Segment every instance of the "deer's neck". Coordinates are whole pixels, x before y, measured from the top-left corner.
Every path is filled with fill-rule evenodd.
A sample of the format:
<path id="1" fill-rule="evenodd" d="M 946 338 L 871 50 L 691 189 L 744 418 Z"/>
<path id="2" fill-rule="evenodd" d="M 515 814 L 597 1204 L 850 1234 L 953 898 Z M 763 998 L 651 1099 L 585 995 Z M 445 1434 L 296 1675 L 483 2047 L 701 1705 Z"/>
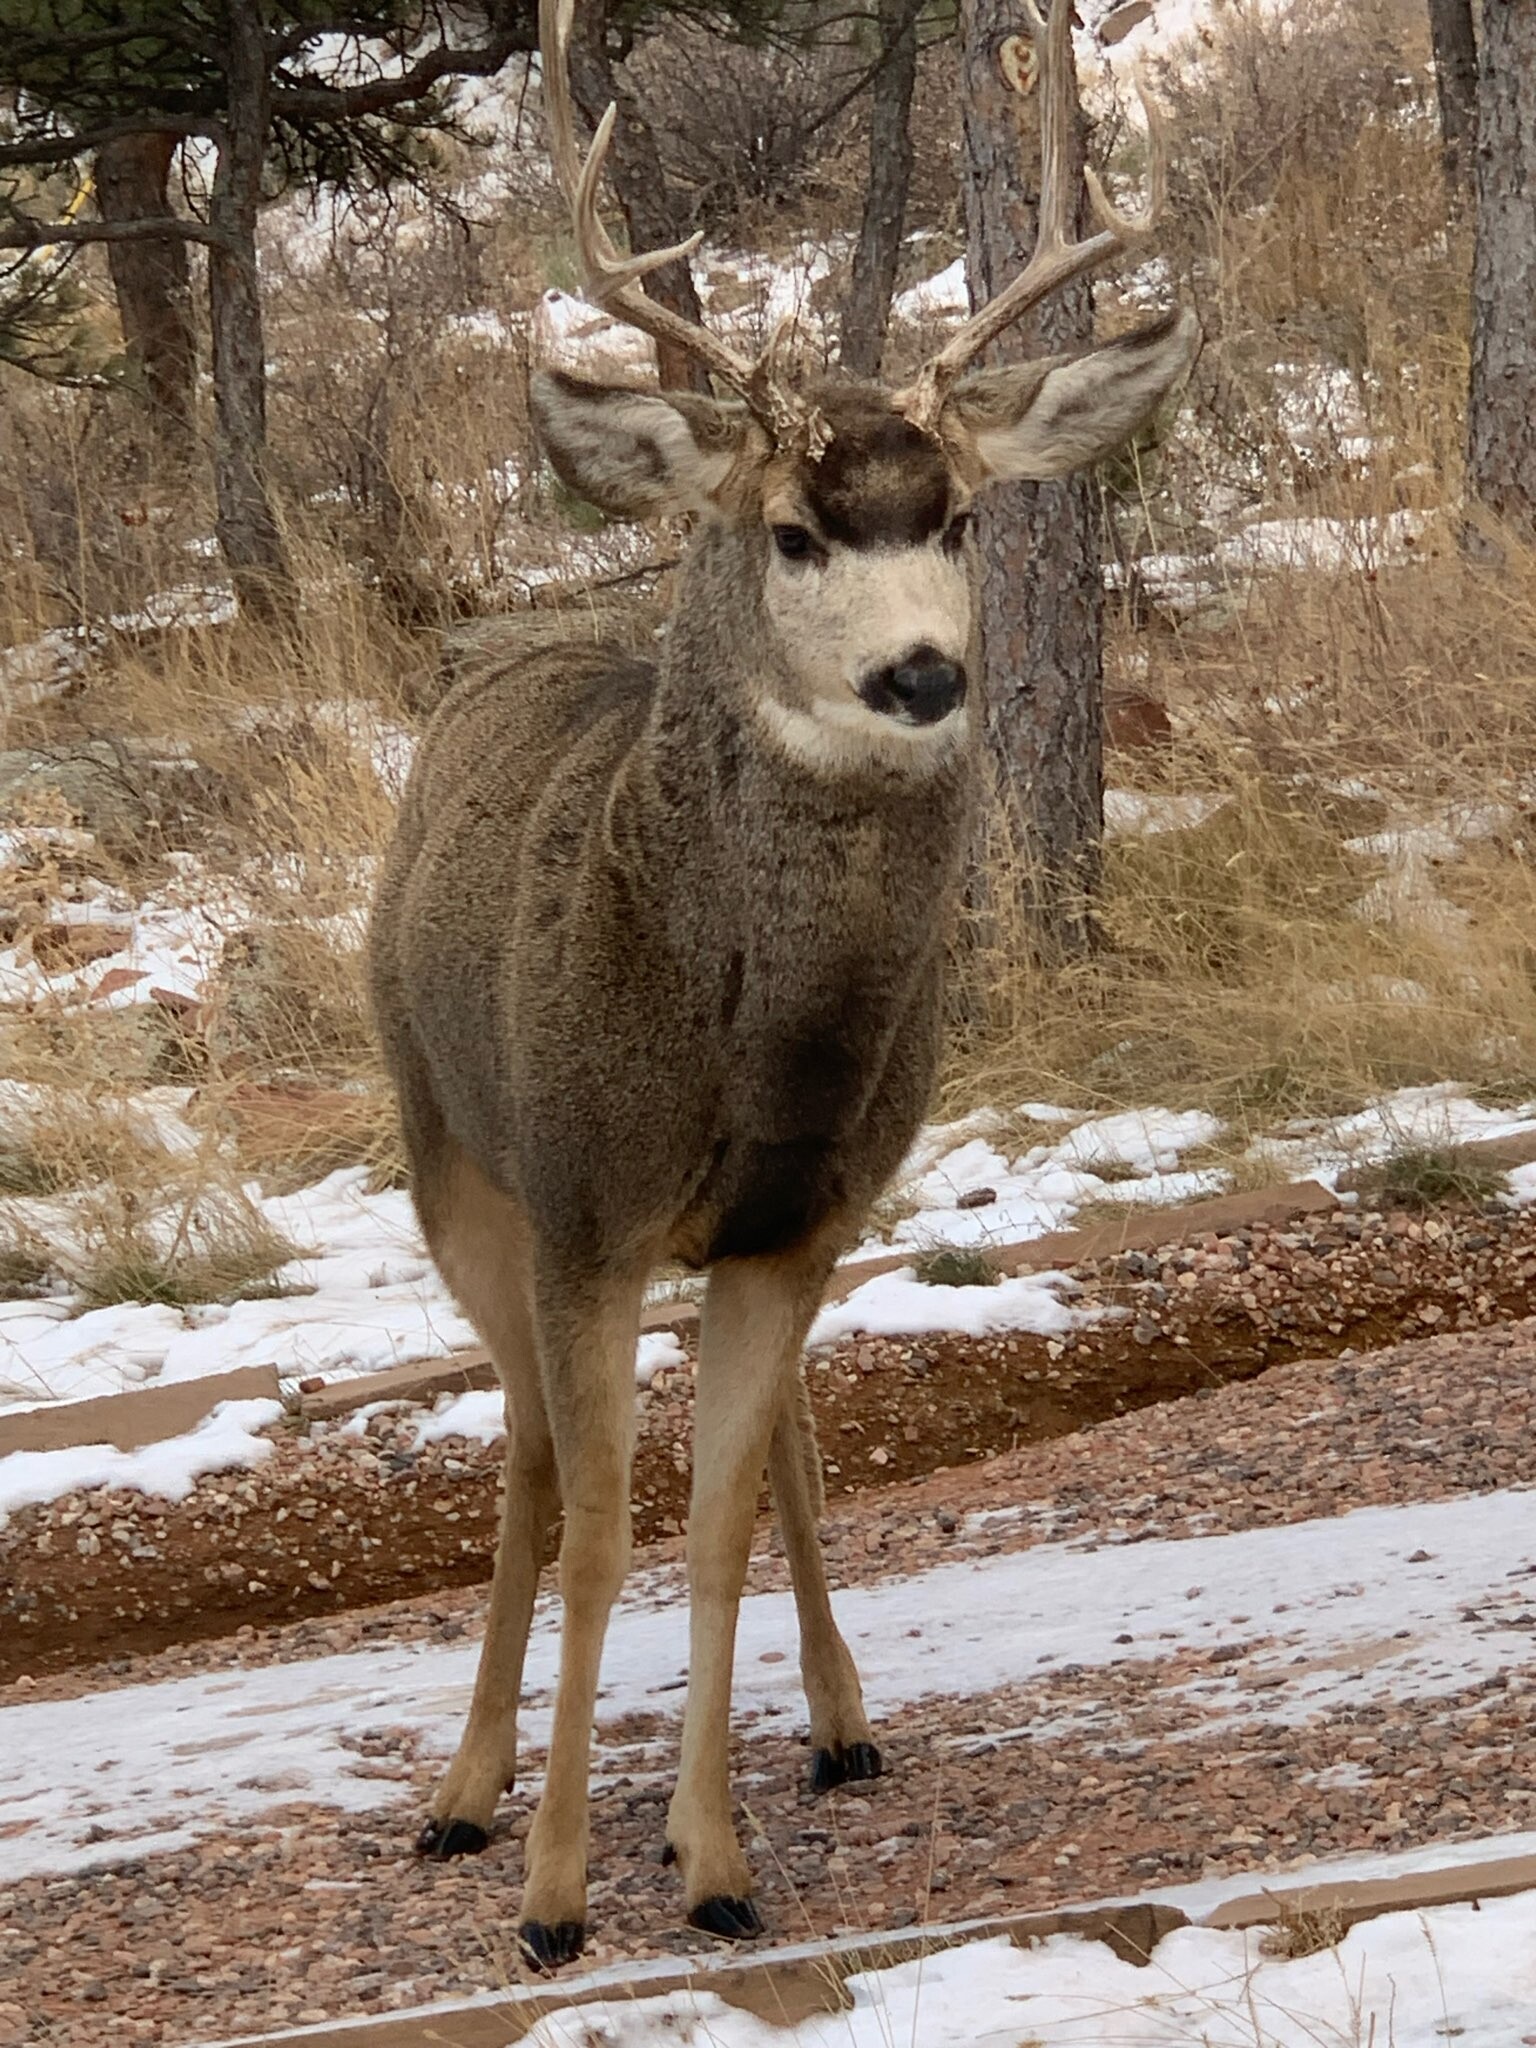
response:
<path id="1" fill-rule="evenodd" d="M 756 594 L 761 580 L 732 559 L 730 536 L 702 537 L 682 576 L 645 738 L 630 764 L 626 805 L 633 829 L 625 835 L 653 874 L 668 877 L 669 916 L 682 922 L 684 944 L 737 948 L 764 963 L 782 942 L 792 946 L 802 973 L 813 957 L 834 978 L 840 961 L 877 957 L 889 962 L 925 955 L 947 923 L 969 838 L 976 775 L 972 747 L 958 743 L 941 766 L 916 775 L 895 770 L 878 753 L 839 772 L 815 771 L 778 741 L 763 703 L 793 704 L 792 688 Z"/>

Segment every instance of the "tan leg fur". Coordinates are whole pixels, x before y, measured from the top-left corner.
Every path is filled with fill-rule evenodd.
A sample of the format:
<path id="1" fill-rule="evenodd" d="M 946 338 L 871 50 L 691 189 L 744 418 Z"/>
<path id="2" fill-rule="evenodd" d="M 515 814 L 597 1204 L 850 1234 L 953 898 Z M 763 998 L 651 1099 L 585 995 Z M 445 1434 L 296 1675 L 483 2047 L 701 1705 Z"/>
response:
<path id="1" fill-rule="evenodd" d="M 433 1249 L 441 1270 L 490 1351 L 506 1396 L 507 1434 L 501 1526 L 483 1645 L 468 1722 L 455 1758 L 436 1793 L 420 1846 L 427 1854 L 452 1854 L 484 1846 L 498 1799 L 514 1780 L 517 1754 L 517 1712 L 527 1640 L 546 1539 L 558 1507 L 555 1463 L 540 1382 L 529 1303 L 530 1277 L 527 1225 L 516 1203 L 492 1187 L 456 1149 L 443 1167 L 431 1209 Z"/>
<path id="2" fill-rule="evenodd" d="M 824 1507 L 821 1462 L 807 1388 L 798 1368 L 775 1427 L 769 1455 L 769 1476 L 797 1603 L 802 1675 L 810 1716 L 814 1784 L 820 1789 L 851 1776 L 875 1776 L 879 1767 L 854 1661 L 833 1617 L 818 1531 Z"/>
<path id="3" fill-rule="evenodd" d="M 822 1245 L 807 1245 L 779 1257 L 721 1262 L 711 1273 L 702 1314 L 694 1436 L 692 1499 L 689 1518 L 690 1662 L 679 1777 L 668 1815 L 667 1838 L 681 1865 L 690 1920 L 728 1936 L 757 1930 L 750 1871 L 734 1834 L 729 1779 L 729 1712 L 737 1614 L 748 1561 L 758 1495 L 773 1433 L 793 1384 L 803 1343 L 834 1256 Z M 797 1493 L 795 1523 L 799 1532 L 802 1501 Z"/>
<path id="4" fill-rule="evenodd" d="M 559 1678 L 545 1786 L 528 1839 L 522 1935 L 540 1962 L 561 1961 L 578 1952 L 585 1918 L 590 1742 L 601 1655 L 609 1614 L 627 1573 L 631 1547 L 630 1480 L 635 1422 L 634 1358 L 640 1307 L 648 1260 L 626 1272 L 576 1280 L 543 1266 L 534 1285 L 541 1369 L 566 1521 L 559 1562 L 563 1615 Z"/>

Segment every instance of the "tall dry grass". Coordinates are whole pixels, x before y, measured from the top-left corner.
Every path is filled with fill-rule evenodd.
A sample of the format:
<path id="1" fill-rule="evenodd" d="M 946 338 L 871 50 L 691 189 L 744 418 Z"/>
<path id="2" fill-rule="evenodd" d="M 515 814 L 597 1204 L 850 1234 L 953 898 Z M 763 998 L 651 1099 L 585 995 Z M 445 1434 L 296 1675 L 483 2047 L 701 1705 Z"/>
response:
<path id="1" fill-rule="evenodd" d="M 1155 818 L 1199 821 L 1109 839 L 1096 956 L 1047 976 L 1029 967 L 1028 933 L 1006 926 L 966 970 L 972 986 L 945 1093 L 950 1105 L 1048 1094 L 1100 1108 L 1156 1099 L 1210 1104 L 1252 1129 L 1286 1115 L 1348 1109 L 1379 1089 L 1452 1076 L 1498 1097 L 1536 1093 L 1536 895 L 1531 856 L 1536 774 L 1536 558 L 1512 544 L 1497 575 L 1474 567 L 1457 547 L 1467 343 L 1466 240 L 1447 215 L 1421 26 L 1390 0 L 1359 8 L 1306 0 L 1278 9 L 1232 0 L 1197 57 L 1161 67 L 1184 209 L 1167 259 L 1180 293 L 1200 306 L 1208 344 L 1177 431 L 1143 465 L 1117 464 L 1107 478 L 1116 532 L 1139 553 L 1176 552 L 1173 603 L 1136 578 L 1110 617 L 1110 678 L 1168 706 L 1172 742 L 1110 757 L 1109 781 L 1139 794 Z"/>

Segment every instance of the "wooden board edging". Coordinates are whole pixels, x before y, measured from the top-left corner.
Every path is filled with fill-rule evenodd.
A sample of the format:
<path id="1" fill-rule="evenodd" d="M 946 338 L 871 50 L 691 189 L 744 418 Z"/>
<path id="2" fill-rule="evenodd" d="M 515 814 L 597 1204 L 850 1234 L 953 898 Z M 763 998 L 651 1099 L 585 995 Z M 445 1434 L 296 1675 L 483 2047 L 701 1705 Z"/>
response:
<path id="1" fill-rule="evenodd" d="M 38 1405 L 0 1416 L 0 1457 L 18 1451 L 40 1452 L 102 1444 L 127 1452 L 195 1429 L 221 1401 L 281 1398 L 278 1372 L 273 1365 L 253 1365 L 187 1380 L 151 1385 L 111 1395 Z"/>
<path id="2" fill-rule="evenodd" d="M 616 1964 L 563 1984 L 536 1981 L 401 2013 L 354 2017 L 204 2044 L 204 2048 L 511 2048 L 549 2014 L 599 2002 L 708 1992 L 770 2024 L 787 2026 L 849 2008 L 846 1980 L 859 1972 L 887 1968 L 945 1949 L 1002 1936 L 1025 1948 L 1059 1933 L 1103 1941 L 1125 1962 L 1146 1963 L 1165 1934 L 1189 1926 L 1239 1932 L 1296 1921 L 1305 1915 L 1335 1916 L 1343 1928 L 1393 1912 L 1422 1910 L 1536 1891 L 1536 1854 L 1443 1866 L 1393 1877 L 1297 1883 L 1298 1872 L 1278 1873 L 1275 1886 L 1231 1896 L 1196 1917 L 1165 1898 L 1117 1901 L 801 1944 L 747 1958 L 705 1956 L 676 1963 Z"/>
<path id="3" fill-rule="evenodd" d="M 273 1365 L 255 1365 L 197 1379 L 149 1386 L 91 1399 L 35 1406 L 0 1418 L 0 1456 L 19 1450 L 51 1450 L 103 1443 L 128 1451 L 195 1428 L 221 1400 L 280 1397 L 279 1374 Z M 1006 1275 L 1045 1271 L 1259 1225 L 1289 1222 L 1336 1207 L 1337 1196 L 1317 1181 L 1305 1180 L 1269 1189 L 1217 1196 L 1162 1209 L 1127 1209 L 1125 1216 L 1032 1239 L 987 1246 L 992 1261 Z M 400 1401 L 430 1405 L 443 1394 L 493 1388 L 495 1372 L 484 1350 L 468 1350 L 328 1382 L 297 1397 L 299 1414 L 311 1421 L 336 1421 L 372 1403 Z M 911 1263 L 910 1250 L 848 1262 L 834 1273 L 825 1298 L 830 1303 L 844 1299 L 867 1280 Z M 698 1307 L 690 1302 L 660 1302 L 645 1309 L 641 1332 L 670 1331 L 686 1343 L 697 1335 Z M 1527 1142 L 1536 1157 L 1536 1133 Z"/>

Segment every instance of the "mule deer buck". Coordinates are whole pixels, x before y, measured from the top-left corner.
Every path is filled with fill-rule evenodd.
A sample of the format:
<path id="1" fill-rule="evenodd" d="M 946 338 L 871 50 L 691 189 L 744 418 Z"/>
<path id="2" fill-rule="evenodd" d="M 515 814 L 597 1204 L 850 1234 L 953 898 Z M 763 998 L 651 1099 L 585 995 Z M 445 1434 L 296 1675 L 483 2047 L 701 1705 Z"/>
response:
<path id="1" fill-rule="evenodd" d="M 761 1478 L 767 1469 L 793 1579 L 817 1789 L 881 1770 L 852 1660 L 833 1619 L 818 1539 L 820 1467 L 799 1357 L 827 1279 L 917 1130 L 936 1071 L 943 959 L 980 787 L 979 722 L 966 665 L 972 612 L 964 528 L 972 496 L 994 479 L 1065 475 L 1125 440 L 1191 367 L 1199 332 L 1188 312 L 1078 355 L 965 373 L 970 360 L 1042 296 L 1140 239 L 1162 204 L 1163 157 L 1156 129 L 1148 213 L 1122 217 L 1090 179 L 1096 231 L 1072 240 L 1070 0 L 1027 14 L 1039 64 L 1044 161 L 1038 246 L 1017 280 L 959 330 L 904 390 L 831 380 L 797 388 L 772 347 L 755 361 L 647 300 L 638 280 L 682 249 L 622 257 L 599 221 L 597 191 L 614 110 L 580 160 L 565 72 L 573 0 L 541 0 L 544 85 L 555 167 L 572 205 L 589 297 L 649 335 L 684 342 L 734 397 L 617 388 L 550 373 L 535 380 L 535 420 L 555 471 L 613 516 L 687 515 L 694 525 L 663 650 L 654 664 L 578 644 L 465 677 L 444 700 L 419 752 L 378 896 L 370 947 L 376 1014 L 399 1095 L 417 1207 L 435 1259 L 492 1353 L 507 1396 L 506 1490 L 487 1628 L 468 1724 L 419 1846 L 439 1858 L 483 1849 L 499 1795 L 514 1781 L 518 1694 L 543 1545 L 560 1508 L 561 1662 L 545 1784 L 529 1836 L 521 1941 L 543 1967 L 578 1955 L 585 1935 L 590 1738 L 605 1629 L 629 1561 L 635 1338 L 647 1276 L 667 1258 L 709 1269 L 698 1360 L 689 1530 L 689 1672 L 678 1778 L 666 1826 L 693 1925 L 732 1938 L 761 1931 L 733 1824 L 727 1753 L 734 1639 Z"/>

